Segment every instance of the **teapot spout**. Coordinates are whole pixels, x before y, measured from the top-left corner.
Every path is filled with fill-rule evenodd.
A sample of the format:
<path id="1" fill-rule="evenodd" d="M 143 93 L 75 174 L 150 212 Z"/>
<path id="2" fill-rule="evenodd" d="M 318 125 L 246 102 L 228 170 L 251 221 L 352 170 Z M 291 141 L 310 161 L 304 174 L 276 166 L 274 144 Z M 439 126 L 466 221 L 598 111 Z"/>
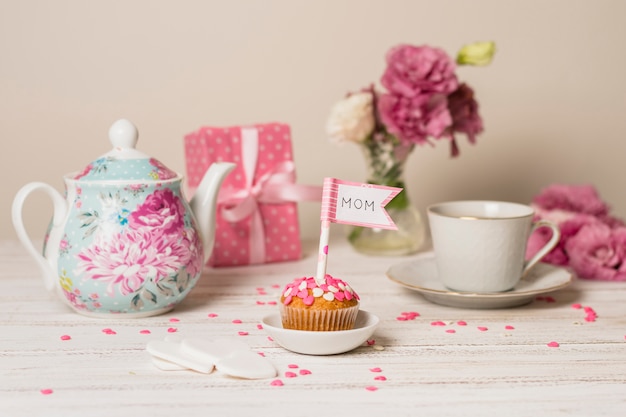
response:
<path id="1" fill-rule="evenodd" d="M 217 198 L 219 190 L 224 179 L 236 166 L 234 163 L 226 162 L 219 162 L 211 165 L 200 182 L 195 194 L 189 203 L 191 208 L 198 223 L 198 227 L 203 241 L 204 262 L 205 264 L 211 254 L 213 249 L 216 225 L 216 214 Z"/>

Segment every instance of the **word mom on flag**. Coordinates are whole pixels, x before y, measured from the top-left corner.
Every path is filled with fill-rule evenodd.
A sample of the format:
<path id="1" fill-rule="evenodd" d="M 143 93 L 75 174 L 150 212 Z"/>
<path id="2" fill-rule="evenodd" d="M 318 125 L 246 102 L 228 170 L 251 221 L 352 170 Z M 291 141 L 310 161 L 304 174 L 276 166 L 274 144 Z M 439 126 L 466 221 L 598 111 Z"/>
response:
<path id="1" fill-rule="evenodd" d="M 384 208 L 395 196 L 401 192 L 401 188 L 354 182 L 345 181 L 334 178 L 324 178 L 321 217 L 321 221 L 328 221 L 336 223 L 349 224 L 358 226 L 396 230 L 397 228 L 395 224 Z"/>

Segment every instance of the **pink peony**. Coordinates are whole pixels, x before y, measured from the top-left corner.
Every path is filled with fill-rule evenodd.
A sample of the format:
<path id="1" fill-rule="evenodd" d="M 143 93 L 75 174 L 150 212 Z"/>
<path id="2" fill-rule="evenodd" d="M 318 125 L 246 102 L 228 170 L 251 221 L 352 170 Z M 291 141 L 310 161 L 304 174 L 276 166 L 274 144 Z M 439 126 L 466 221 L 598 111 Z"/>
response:
<path id="1" fill-rule="evenodd" d="M 584 225 L 573 237 L 566 242 L 565 248 L 570 258 L 570 265 L 581 278 L 614 281 L 626 281 L 626 227 L 620 227 L 613 229 L 601 222 Z"/>
<path id="2" fill-rule="evenodd" d="M 202 272 L 202 270 L 204 263 L 203 243 L 198 234 L 192 227 L 184 230 L 182 237 L 181 246 L 182 251 L 179 254 L 182 264 L 186 266 L 187 273 L 192 277 L 194 277 Z"/>
<path id="3" fill-rule="evenodd" d="M 429 94 L 438 93 L 446 95 L 451 93 L 457 88 L 458 82 L 455 73 L 455 64 L 443 50 L 426 46 L 415 46 L 403 44 L 390 49 L 386 56 L 387 67 L 381 79 L 381 83 L 392 93 L 410 98 L 423 94 Z"/>
<path id="4" fill-rule="evenodd" d="M 478 112 L 478 104 L 474 97 L 474 92 L 467 84 L 463 83 L 458 89 L 448 96 L 448 109 L 452 118 L 452 123 L 447 130 L 447 134 L 451 140 L 451 153 L 453 157 L 459 156 L 459 152 L 454 133 L 458 132 L 466 134 L 468 139 L 471 144 L 475 143 L 476 135 L 483 131 L 483 125 L 482 120 Z"/>
<path id="5" fill-rule="evenodd" d="M 557 209 L 588 214 L 596 216 L 607 216 L 610 208 L 600 199 L 596 190 L 592 185 L 581 185 L 577 186 L 573 185 L 554 184 L 543 189 L 533 200 L 533 204 L 545 210 L 553 210 Z"/>
<path id="6" fill-rule="evenodd" d="M 440 138 L 452 122 L 445 96 L 438 94 L 433 95 L 423 94 L 410 97 L 392 94 L 381 94 L 378 103 L 378 111 L 382 122 L 386 125 L 388 132 L 396 136 L 402 141 L 408 143 L 423 144 L 428 143 L 428 136 Z"/>
<path id="7" fill-rule="evenodd" d="M 568 266 L 570 258 L 565 248 L 567 241 L 578 233 L 582 227 L 590 224 L 601 223 L 599 220 L 592 216 L 581 214 L 575 214 L 562 221 L 558 221 L 556 216 L 550 216 L 549 212 L 540 217 L 555 222 L 559 227 L 561 234 L 560 239 L 556 247 L 545 256 L 541 261 L 557 265 Z M 526 258 L 529 259 L 537 253 L 549 240 L 552 236 L 552 232 L 549 228 L 543 227 L 534 231 L 531 235 L 528 242 L 526 254 Z"/>
<path id="8" fill-rule="evenodd" d="M 130 227 L 134 229 L 138 229 L 143 227 L 158 228 L 165 234 L 175 233 L 179 234 L 184 225 L 184 207 L 180 198 L 176 197 L 170 188 L 163 188 L 155 191 L 146 198 L 143 204 L 139 205 L 136 210 L 131 213 L 128 218 Z"/>
<path id="9" fill-rule="evenodd" d="M 189 248 L 175 235 L 158 234 L 157 229 L 144 228 L 139 230 L 128 230 L 109 239 L 103 239 L 83 249 L 78 255 L 79 261 L 75 273 L 79 275 L 83 274 L 86 278 L 101 281 L 108 283 L 107 292 L 113 296 L 116 288 L 122 295 L 127 295 L 139 290 L 146 279 L 151 278 L 157 281 L 171 274 L 177 273 L 183 265 L 184 257 L 188 257 Z"/>
<path id="10" fill-rule="evenodd" d="M 626 280 L 626 266 L 622 267 L 622 261 L 626 260 L 626 227 L 621 219 L 611 216 L 608 205 L 600 199 L 594 187 L 589 185 L 577 186 L 554 184 L 544 189 L 533 200 L 532 205 L 536 212 L 536 218 L 554 221 L 560 227 L 561 237 L 557 246 L 542 260 L 557 265 L 569 266 L 582 278 L 602 280 Z M 537 230 L 530 237 L 527 249 L 527 257 L 530 258 L 550 238 L 551 232 L 544 230 Z"/>

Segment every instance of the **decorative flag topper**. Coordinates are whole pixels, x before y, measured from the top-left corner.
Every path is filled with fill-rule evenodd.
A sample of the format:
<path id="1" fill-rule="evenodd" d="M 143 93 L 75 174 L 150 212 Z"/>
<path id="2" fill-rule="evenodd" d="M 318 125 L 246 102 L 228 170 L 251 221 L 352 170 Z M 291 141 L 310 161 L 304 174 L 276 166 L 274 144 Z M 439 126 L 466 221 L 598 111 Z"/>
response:
<path id="1" fill-rule="evenodd" d="M 324 178 L 321 211 L 321 226 L 319 252 L 316 279 L 319 283 L 324 279 L 326 272 L 330 223 L 332 222 L 374 228 L 397 230 L 396 226 L 391 218 L 384 208 L 395 196 L 401 192 L 402 188 L 392 187 L 370 184 L 345 181 L 333 178 Z"/>

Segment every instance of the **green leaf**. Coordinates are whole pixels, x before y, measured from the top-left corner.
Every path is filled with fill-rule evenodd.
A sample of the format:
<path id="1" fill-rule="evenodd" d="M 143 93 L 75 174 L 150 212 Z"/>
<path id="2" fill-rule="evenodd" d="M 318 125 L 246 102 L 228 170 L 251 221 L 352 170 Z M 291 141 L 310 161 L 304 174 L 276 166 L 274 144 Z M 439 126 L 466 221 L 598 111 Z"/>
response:
<path id="1" fill-rule="evenodd" d="M 485 66 L 491 63 L 496 50 L 494 41 L 489 41 L 487 42 L 477 42 L 463 46 L 457 56 L 456 62 L 460 65 L 464 65 Z"/>

